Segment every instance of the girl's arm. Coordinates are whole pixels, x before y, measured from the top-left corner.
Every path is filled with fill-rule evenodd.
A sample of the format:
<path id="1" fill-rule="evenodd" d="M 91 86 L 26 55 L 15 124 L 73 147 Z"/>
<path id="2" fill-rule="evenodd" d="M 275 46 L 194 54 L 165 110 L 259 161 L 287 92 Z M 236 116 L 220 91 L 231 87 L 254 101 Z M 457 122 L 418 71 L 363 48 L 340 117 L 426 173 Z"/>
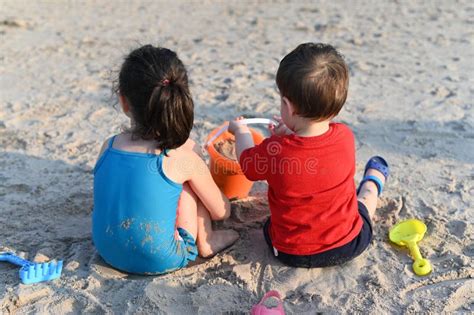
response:
<path id="1" fill-rule="evenodd" d="M 101 147 L 100 152 L 98 156 L 97 161 L 98 161 L 108 146 L 111 139 L 112 138 L 109 138 L 105 140 Z"/>
<path id="2" fill-rule="evenodd" d="M 210 215 L 213 220 L 222 220 L 228 218 L 230 215 L 230 203 L 228 199 L 220 190 L 215 183 L 206 164 L 198 155 L 193 152 L 192 157 L 194 168 L 191 173 L 188 181 L 191 187 L 205 207 L 209 210 Z"/>
<path id="3" fill-rule="evenodd" d="M 187 146 L 184 146 L 170 152 L 169 157 L 164 159 L 163 166 L 164 174 L 175 182 L 182 183 L 188 182 L 191 187 L 205 207 L 209 210 L 210 215 L 213 220 L 221 220 L 229 217 L 230 213 L 230 204 L 226 196 L 220 190 L 215 183 L 205 162 L 196 152 Z"/>

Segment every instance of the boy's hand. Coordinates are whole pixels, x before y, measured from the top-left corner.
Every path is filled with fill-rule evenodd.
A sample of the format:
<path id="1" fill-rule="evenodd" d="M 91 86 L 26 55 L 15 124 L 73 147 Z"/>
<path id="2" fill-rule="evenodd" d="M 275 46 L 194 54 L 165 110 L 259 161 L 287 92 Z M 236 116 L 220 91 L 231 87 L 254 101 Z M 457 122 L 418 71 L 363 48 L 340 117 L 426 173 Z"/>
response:
<path id="1" fill-rule="evenodd" d="M 271 125 L 269 125 L 269 129 L 272 135 L 276 135 L 280 136 L 289 135 L 293 133 L 293 131 L 292 131 L 286 126 L 281 117 L 277 116 L 274 116 L 274 118 L 278 123 L 278 125 L 277 126 Z"/>
<path id="2" fill-rule="evenodd" d="M 239 117 L 234 120 L 229 122 L 228 131 L 235 136 L 235 145 L 237 160 L 240 161 L 240 158 L 243 151 L 254 146 L 255 145 L 253 139 L 252 135 L 247 125 L 239 124 L 239 120 L 243 120 L 243 117 Z"/>
<path id="3" fill-rule="evenodd" d="M 243 133 L 250 132 L 247 126 L 243 124 L 239 124 L 239 122 L 238 121 L 243 119 L 243 117 L 239 117 L 229 122 L 228 130 L 231 134 L 235 135 L 237 133 Z"/>

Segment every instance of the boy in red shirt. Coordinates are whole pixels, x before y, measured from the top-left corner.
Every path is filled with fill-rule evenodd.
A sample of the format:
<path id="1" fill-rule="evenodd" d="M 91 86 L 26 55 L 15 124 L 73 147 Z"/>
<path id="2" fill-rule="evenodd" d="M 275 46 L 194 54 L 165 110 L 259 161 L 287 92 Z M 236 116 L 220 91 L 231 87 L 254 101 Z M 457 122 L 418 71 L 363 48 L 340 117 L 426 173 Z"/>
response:
<path id="1" fill-rule="evenodd" d="M 279 125 L 270 129 L 273 135 L 255 147 L 249 129 L 236 120 L 229 123 L 229 131 L 235 135 L 237 156 L 244 174 L 251 180 L 266 180 L 268 184 L 268 196 L 271 215 L 264 227 L 265 238 L 277 259 L 288 265 L 298 267 L 323 267 L 341 264 L 361 254 L 368 246 L 372 238 L 371 218 L 375 211 L 378 197 L 389 174 L 388 163 L 382 158 L 377 156 L 370 159 L 366 166 L 364 176 L 357 193 L 353 177 L 355 172 L 355 155 L 354 134 L 345 124 L 331 122 L 344 105 L 347 95 L 349 76 L 347 66 L 341 56 L 331 45 L 307 43 L 300 45 L 281 61 L 276 78 L 281 97 Z"/>

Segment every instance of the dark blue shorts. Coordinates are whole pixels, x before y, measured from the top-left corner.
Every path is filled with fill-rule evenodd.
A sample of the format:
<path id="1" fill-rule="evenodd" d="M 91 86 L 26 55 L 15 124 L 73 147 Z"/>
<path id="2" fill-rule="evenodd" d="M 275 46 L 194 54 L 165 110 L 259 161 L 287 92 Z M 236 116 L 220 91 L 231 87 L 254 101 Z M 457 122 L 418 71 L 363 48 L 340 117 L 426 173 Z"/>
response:
<path id="1" fill-rule="evenodd" d="M 294 255 L 288 254 L 278 251 L 277 259 L 287 265 L 295 267 L 314 268 L 326 267 L 338 265 L 345 263 L 358 256 L 368 247 L 372 239 L 373 231 L 371 222 L 367 208 L 363 203 L 358 202 L 358 209 L 364 224 L 359 234 L 349 243 L 339 247 L 323 252 L 312 255 Z M 273 254 L 273 246 L 268 231 L 270 221 L 270 217 L 264 225 L 263 230 L 265 239 Z"/>

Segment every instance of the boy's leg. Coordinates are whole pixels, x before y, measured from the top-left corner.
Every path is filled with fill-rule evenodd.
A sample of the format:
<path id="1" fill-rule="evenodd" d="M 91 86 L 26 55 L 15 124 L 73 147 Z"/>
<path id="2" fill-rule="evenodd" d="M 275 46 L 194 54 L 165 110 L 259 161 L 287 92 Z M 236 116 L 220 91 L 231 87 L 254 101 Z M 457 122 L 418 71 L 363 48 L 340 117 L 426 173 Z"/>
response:
<path id="1" fill-rule="evenodd" d="M 186 182 L 183 186 L 183 191 L 180 198 L 178 209 L 177 225 L 190 233 L 196 241 L 200 257 L 209 257 L 214 255 L 231 245 L 238 239 L 239 235 L 236 231 L 230 229 L 213 231 L 212 228 L 212 222 L 208 211 L 193 191 L 191 187 Z"/>
<path id="2" fill-rule="evenodd" d="M 375 212 L 377 204 L 378 198 L 378 192 L 377 187 L 375 183 L 371 181 L 366 181 L 362 186 L 357 197 L 358 197 L 358 201 L 362 202 L 366 207 L 369 213 L 369 216 L 373 219 Z M 380 179 L 383 184 L 385 183 L 385 179 L 384 175 L 380 172 L 374 169 L 368 169 L 364 176 L 371 175 L 375 176 Z"/>

